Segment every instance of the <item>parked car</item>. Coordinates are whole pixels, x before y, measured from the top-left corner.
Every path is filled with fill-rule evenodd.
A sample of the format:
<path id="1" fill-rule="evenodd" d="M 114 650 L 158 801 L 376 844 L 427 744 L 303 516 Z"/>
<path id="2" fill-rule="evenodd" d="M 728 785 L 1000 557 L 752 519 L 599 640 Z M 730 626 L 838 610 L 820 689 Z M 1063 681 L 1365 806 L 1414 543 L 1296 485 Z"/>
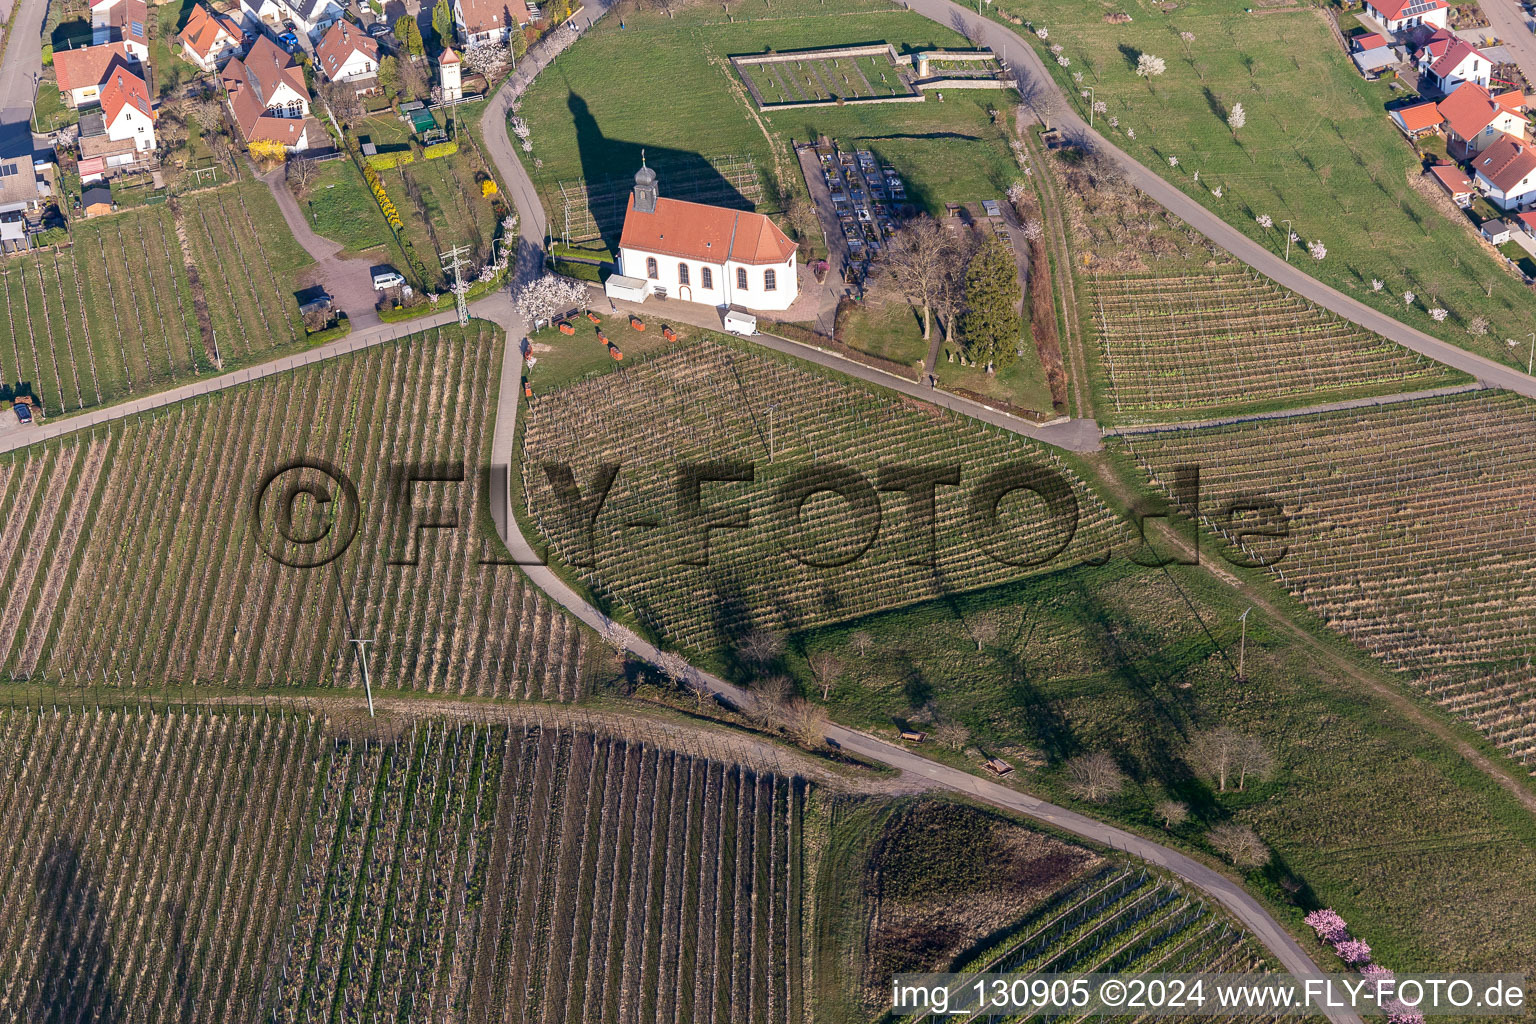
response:
<path id="1" fill-rule="evenodd" d="M 296 53 L 299 48 L 298 38 L 294 32 L 289 31 L 283 33 L 278 37 L 278 41 L 285 51 L 291 54 Z"/>
<path id="2" fill-rule="evenodd" d="M 380 291 L 405 285 L 407 279 L 391 267 L 380 267 L 373 270 L 372 279 L 374 289 Z"/>
<path id="3" fill-rule="evenodd" d="M 374 38 L 380 38 L 390 33 L 391 29 L 385 22 L 376 22 L 368 26 L 367 33 Z"/>

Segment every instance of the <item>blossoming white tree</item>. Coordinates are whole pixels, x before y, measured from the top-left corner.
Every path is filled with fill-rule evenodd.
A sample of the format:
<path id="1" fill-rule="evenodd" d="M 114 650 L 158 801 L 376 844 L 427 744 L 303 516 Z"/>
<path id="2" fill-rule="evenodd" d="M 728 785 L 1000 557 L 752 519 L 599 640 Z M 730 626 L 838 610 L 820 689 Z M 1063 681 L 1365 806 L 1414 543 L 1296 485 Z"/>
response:
<path id="1" fill-rule="evenodd" d="M 1227 114 L 1227 122 L 1230 130 L 1235 132 L 1243 128 L 1246 123 L 1246 111 L 1241 103 L 1236 103 Z"/>
<path id="2" fill-rule="evenodd" d="M 1442 322 L 1446 320 L 1449 314 L 1447 309 L 1437 307 L 1429 310 L 1429 315 L 1437 322 Z"/>
<path id="3" fill-rule="evenodd" d="M 498 73 L 506 66 L 510 59 L 509 47 L 505 44 L 488 42 L 469 47 L 463 54 L 463 62 L 466 70 L 489 77 Z"/>
<path id="4" fill-rule="evenodd" d="M 1411 291 L 1405 291 L 1403 294 L 1403 299 L 1406 306 L 1412 306 L 1417 296 Z"/>
<path id="5" fill-rule="evenodd" d="M 531 324 L 550 320 L 553 316 L 579 305 L 586 296 L 586 288 L 580 283 L 554 275 L 546 274 L 524 286 L 518 293 L 514 301 L 515 309 L 522 318 Z"/>
<path id="6" fill-rule="evenodd" d="M 1314 241 L 1308 244 L 1308 250 L 1314 259 L 1320 261 L 1326 258 L 1327 252 L 1325 245 L 1320 241 Z"/>
<path id="7" fill-rule="evenodd" d="M 1384 282 L 1379 279 L 1372 279 L 1371 285 L 1373 292 L 1381 292 L 1384 286 Z"/>
<path id="8" fill-rule="evenodd" d="M 1273 225 L 1273 219 L 1267 214 L 1261 214 L 1256 217 L 1256 222 L 1264 229 L 1270 229 Z"/>
<path id="9" fill-rule="evenodd" d="M 1141 53 L 1138 58 L 1136 68 L 1136 74 L 1140 77 L 1149 79 L 1164 74 L 1166 70 L 1166 63 L 1164 59 L 1148 53 Z"/>

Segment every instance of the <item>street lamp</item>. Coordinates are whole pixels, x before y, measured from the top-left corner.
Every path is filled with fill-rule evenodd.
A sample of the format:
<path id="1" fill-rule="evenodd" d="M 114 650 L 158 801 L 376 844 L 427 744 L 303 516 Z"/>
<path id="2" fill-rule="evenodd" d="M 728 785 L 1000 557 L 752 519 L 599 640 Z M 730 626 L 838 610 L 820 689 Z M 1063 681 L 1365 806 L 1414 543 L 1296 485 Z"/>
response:
<path id="1" fill-rule="evenodd" d="M 1294 233 L 1292 229 L 1292 220 L 1285 220 L 1281 222 L 1287 226 L 1286 239 L 1286 244 L 1285 259 L 1288 263 L 1289 255 L 1289 251 L 1291 244 L 1291 239 Z"/>
<path id="2" fill-rule="evenodd" d="M 1241 614 L 1240 619 L 1242 626 L 1240 645 L 1240 651 L 1237 680 L 1240 682 L 1246 681 L 1245 670 L 1246 624 L 1248 616 L 1251 611 L 1251 606 Z"/>
<path id="3" fill-rule="evenodd" d="M 1533 365 L 1536 365 L 1536 332 L 1532 332 L 1530 336 L 1532 340 L 1531 351 L 1528 361 L 1528 368 L 1527 372 L 1528 376 L 1532 374 Z"/>
<path id="4" fill-rule="evenodd" d="M 1089 95 L 1090 128 L 1094 127 L 1094 87 L 1089 87 L 1085 90 Z"/>

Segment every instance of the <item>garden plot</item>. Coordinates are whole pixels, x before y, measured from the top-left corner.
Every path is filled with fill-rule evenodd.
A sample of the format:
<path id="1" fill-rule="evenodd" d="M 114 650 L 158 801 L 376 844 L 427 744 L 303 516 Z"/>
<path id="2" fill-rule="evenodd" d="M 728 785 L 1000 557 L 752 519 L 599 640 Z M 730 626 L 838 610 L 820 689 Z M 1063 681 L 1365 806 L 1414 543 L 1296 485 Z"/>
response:
<path id="1" fill-rule="evenodd" d="M 501 338 L 491 325 L 476 321 L 470 328 L 441 330 L 129 421 L 123 427 L 0 459 L 0 518 L 6 525 L 0 556 L 13 595 L 0 619 L 0 664 L 9 675 L 133 685 L 206 682 L 268 686 L 362 684 L 347 635 L 377 638 L 369 652 L 373 686 L 469 694 L 573 700 L 585 689 L 589 650 L 576 625 L 507 565 L 495 565 L 492 542 L 475 527 L 479 478 L 489 441 L 484 412 L 494 402 Z M 250 504 L 266 473 L 301 455 L 325 458 L 352 478 L 369 513 L 335 573 L 288 568 L 265 554 L 252 536 Z M 462 459 L 464 483 L 425 491 L 437 519 L 457 517 L 463 530 L 426 530 L 414 565 L 398 564 L 412 553 L 410 523 L 395 508 L 389 466 L 452 463 Z"/>
<path id="2" fill-rule="evenodd" d="M 1098 275 L 1091 278 L 1091 310 L 1102 366 L 1117 416 L 1125 420 L 1175 418 L 1190 412 L 1318 403 L 1343 398 L 1425 389 L 1466 380 L 1462 375 L 1350 323 L 1243 269 L 1229 269 L 1155 276 Z"/>
<path id="3" fill-rule="evenodd" d="M 896 64 L 887 52 L 820 56 L 817 50 L 769 57 L 745 56 L 732 57 L 732 62 L 759 106 L 766 109 L 781 104 L 826 103 L 917 94 L 911 83 L 910 66 Z"/>
<path id="4" fill-rule="evenodd" d="M 1477 393 L 1378 408 L 1207 429 L 1159 432 L 1125 441 L 1156 485 L 1169 486 L 1175 465 L 1199 464 L 1203 505 L 1208 511 L 1237 496 L 1263 495 L 1281 502 L 1290 519 L 1287 555 L 1273 569 L 1282 583 L 1326 621 L 1394 669 L 1407 673 L 1446 710 L 1468 721 L 1523 764 L 1536 752 L 1536 689 L 1530 670 L 1530 634 L 1536 603 L 1536 529 L 1529 514 L 1536 491 L 1529 469 L 1536 461 L 1536 405 L 1502 391 Z"/>
<path id="5" fill-rule="evenodd" d="M 624 607 L 638 622 L 679 643 L 706 649 L 730 644 L 753 628 L 790 629 L 835 621 L 1043 571 L 1004 563 L 1042 560 L 1046 570 L 1065 567 L 1128 536 L 1128 530 L 1044 448 L 920 403 L 856 388 L 793 363 L 704 341 L 540 397 L 525 426 L 523 477 L 529 512 L 562 561 L 584 559 L 579 533 L 558 510 L 542 463 L 566 463 L 582 488 L 588 487 L 600 463 L 624 464 L 595 526 L 595 566 L 575 570 L 594 591 Z M 771 507 L 773 491 L 790 470 L 838 463 L 873 478 L 893 451 L 913 465 L 957 467 L 963 486 L 938 489 L 934 567 L 923 566 L 901 494 L 885 494 L 879 531 L 837 499 L 824 495 L 806 504 L 804 534 Z M 674 468 L 684 461 L 750 460 L 756 467 L 753 485 L 716 485 L 720 515 L 751 513 L 751 529 L 715 531 L 709 539 L 708 565 L 689 564 L 705 554 L 673 518 Z M 1064 532 L 1042 502 L 1005 502 L 995 528 L 977 533 L 965 497 L 1002 464 L 1021 464 L 1059 472 L 1077 507 L 1075 531 Z M 810 546 L 799 561 L 783 552 L 793 538 Z M 656 522 L 655 528 L 629 527 L 634 522 Z"/>

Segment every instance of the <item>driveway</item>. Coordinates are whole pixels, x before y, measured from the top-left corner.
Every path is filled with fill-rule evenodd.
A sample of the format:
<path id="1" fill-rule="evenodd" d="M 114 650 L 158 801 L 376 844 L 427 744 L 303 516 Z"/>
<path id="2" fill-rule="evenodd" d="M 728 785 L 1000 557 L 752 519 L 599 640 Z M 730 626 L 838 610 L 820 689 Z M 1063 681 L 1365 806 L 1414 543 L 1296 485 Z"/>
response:
<path id="1" fill-rule="evenodd" d="M 1493 31 L 1499 37 L 1501 46 L 1508 52 L 1529 82 L 1536 84 L 1536 37 L 1527 26 L 1527 18 L 1516 0 L 1479 0 L 1479 4 Z"/>
<path id="2" fill-rule="evenodd" d="M 371 261 L 364 259 L 341 259 L 338 255 L 343 245 L 315 233 L 283 178 L 283 169 L 279 167 L 262 178 L 273 196 L 288 226 L 299 243 L 315 261 L 315 266 L 303 272 L 313 283 L 322 286 L 331 297 L 334 306 L 345 311 L 354 329 L 380 323 L 375 307 L 378 296 L 372 285 Z"/>
<path id="3" fill-rule="evenodd" d="M 41 72 L 41 33 L 48 0 L 12 0 L 20 6 L 15 12 L 15 20 L 5 42 L 4 62 L 0 66 L 0 158 L 33 153 L 34 145 L 30 124 L 35 83 Z"/>

